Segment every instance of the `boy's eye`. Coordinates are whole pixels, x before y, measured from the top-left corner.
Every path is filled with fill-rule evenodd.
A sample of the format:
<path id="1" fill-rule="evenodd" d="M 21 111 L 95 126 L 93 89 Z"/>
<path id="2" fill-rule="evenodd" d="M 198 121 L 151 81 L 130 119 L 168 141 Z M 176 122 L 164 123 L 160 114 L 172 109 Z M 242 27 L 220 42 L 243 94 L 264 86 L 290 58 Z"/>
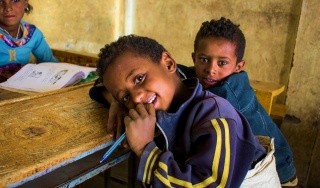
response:
<path id="1" fill-rule="evenodd" d="M 199 58 L 201 62 L 208 63 L 209 61 L 209 59 L 207 58 L 201 57 Z"/>
<path id="2" fill-rule="evenodd" d="M 225 61 L 219 61 L 218 64 L 220 66 L 226 65 L 228 63 Z"/>
<path id="3" fill-rule="evenodd" d="M 122 103 L 126 103 L 129 99 L 129 95 L 127 94 L 126 94 L 122 97 L 121 101 Z"/>
<path id="4" fill-rule="evenodd" d="M 143 81 L 145 75 L 143 74 L 139 74 L 139 75 L 135 77 L 134 82 L 135 85 L 141 82 L 142 81 Z"/>

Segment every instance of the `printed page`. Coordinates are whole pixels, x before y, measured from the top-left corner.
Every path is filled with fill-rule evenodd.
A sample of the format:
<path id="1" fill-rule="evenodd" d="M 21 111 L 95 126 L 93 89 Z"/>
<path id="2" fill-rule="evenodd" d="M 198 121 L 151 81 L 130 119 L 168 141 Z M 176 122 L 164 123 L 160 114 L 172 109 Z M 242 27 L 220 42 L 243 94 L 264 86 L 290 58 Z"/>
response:
<path id="1" fill-rule="evenodd" d="M 1 83 L 0 85 L 4 87 L 8 87 L 23 90 L 42 92 L 49 91 L 62 88 L 67 86 L 76 84 L 83 79 L 91 72 L 95 71 L 96 68 L 85 67 L 66 63 L 43 63 L 39 64 L 27 64 L 19 71 L 5 82 Z"/>

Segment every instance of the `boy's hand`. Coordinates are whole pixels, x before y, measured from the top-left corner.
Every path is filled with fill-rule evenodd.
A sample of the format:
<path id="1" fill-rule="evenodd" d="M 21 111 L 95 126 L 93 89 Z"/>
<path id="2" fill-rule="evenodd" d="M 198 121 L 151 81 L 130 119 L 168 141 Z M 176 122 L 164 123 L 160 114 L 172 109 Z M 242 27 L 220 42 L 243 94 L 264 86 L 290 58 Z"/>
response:
<path id="1" fill-rule="evenodd" d="M 107 133 L 108 133 L 110 137 L 112 137 L 116 136 L 116 139 L 120 137 L 121 135 L 125 130 L 125 126 L 123 121 L 125 116 L 129 115 L 128 114 L 128 111 L 124 106 L 119 103 L 114 101 L 115 102 L 111 102 L 110 108 L 109 110 L 109 114 L 107 128 Z M 126 139 L 123 144 L 123 147 L 127 148 L 128 146 Z"/>
<path id="2" fill-rule="evenodd" d="M 147 144 L 153 141 L 154 137 L 156 119 L 156 115 L 155 110 L 153 104 L 138 104 L 135 109 L 130 109 L 129 111 L 129 115 L 124 118 L 124 122 L 126 127 L 126 134 L 128 142 L 130 146 L 131 150 L 133 150 L 138 157 L 140 157 L 145 148 Z"/>

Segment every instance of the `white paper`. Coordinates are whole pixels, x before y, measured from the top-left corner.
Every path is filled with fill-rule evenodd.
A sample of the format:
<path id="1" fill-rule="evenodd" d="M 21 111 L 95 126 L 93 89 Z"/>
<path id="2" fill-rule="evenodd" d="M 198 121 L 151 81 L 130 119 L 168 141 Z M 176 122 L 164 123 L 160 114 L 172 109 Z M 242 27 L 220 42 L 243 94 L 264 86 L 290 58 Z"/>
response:
<path id="1" fill-rule="evenodd" d="M 72 85 L 77 83 L 88 76 L 89 73 L 96 71 L 96 68 L 82 66 L 66 63 L 42 63 L 38 64 L 27 64 L 15 74 L 6 81 L 7 82 L 0 83 L 0 86 L 29 91 L 44 92 L 58 89 Z"/>

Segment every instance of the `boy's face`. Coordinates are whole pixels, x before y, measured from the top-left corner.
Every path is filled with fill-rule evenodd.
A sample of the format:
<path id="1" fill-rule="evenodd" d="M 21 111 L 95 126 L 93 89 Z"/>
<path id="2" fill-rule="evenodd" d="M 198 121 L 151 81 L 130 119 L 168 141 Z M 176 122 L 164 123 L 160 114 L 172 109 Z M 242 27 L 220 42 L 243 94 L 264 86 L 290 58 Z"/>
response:
<path id="1" fill-rule="evenodd" d="M 235 51 L 236 46 L 224 38 L 209 37 L 200 40 L 198 46 L 197 50 L 192 56 L 196 71 L 196 75 L 200 81 L 204 89 L 206 89 L 218 83 L 230 75 L 236 72 L 240 72 L 242 69 L 245 63 L 244 61 L 239 62 L 238 64 L 236 63 L 237 59 Z"/>
<path id="2" fill-rule="evenodd" d="M 161 62 L 157 64 L 152 61 L 151 59 L 139 56 L 130 52 L 128 52 L 115 59 L 115 61 L 110 64 L 106 70 L 103 77 L 103 83 L 107 89 L 116 99 L 122 103 L 129 109 L 135 108 L 138 103 L 146 104 L 147 103 L 153 103 L 156 110 L 168 110 L 173 99 L 176 87 L 173 80 L 172 76 L 176 76 L 176 65 L 173 59 L 165 52 L 163 52 Z"/>

